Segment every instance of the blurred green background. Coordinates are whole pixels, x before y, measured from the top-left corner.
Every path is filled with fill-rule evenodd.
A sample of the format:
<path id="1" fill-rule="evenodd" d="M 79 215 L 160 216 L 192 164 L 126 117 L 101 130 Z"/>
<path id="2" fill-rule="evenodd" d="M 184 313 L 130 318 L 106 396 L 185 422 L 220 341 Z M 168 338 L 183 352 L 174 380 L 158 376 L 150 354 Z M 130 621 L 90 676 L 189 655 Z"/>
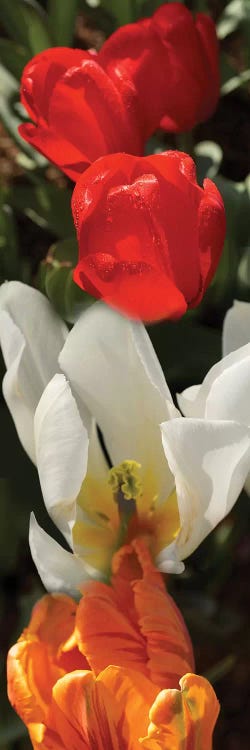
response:
<path id="1" fill-rule="evenodd" d="M 19 80 L 25 63 L 36 53 L 54 45 L 67 45 L 85 49 L 92 47 L 98 49 L 117 26 L 151 13 L 161 4 L 159 0 L 56 0 L 0 0 L 0 281 L 18 279 L 38 287 L 47 295 L 58 311 L 70 325 L 77 309 L 83 308 L 92 301 L 72 282 L 72 269 L 78 256 L 70 208 L 72 183 L 19 137 L 16 126 L 27 118 L 19 102 Z M 200 183 L 206 175 L 215 180 L 224 198 L 227 216 L 227 235 L 223 255 L 214 280 L 198 310 L 189 313 L 178 323 L 161 323 L 148 329 L 173 395 L 190 384 L 201 381 L 209 368 L 221 355 L 221 326 L 226 311 L 235 297 L 250 301 L 250 128 L 250 0 L 198 0 L 185 3 L 193 11 L 208 11 L 216 21 L 220 47 L 221 77 L 221 100 L 213 117 L 192 132 L 192 147 Z M 210 678 L 223 705 L 215 735 L 214 749 L 249 750 L 250 665 L 249 594 L 250 562 L 250 499 L 243 493 L 232 513 L 188 561 L 184 575 L 169 580 L 170 588 L 185 616 L 195 647 L 197 671 Z M 0 602 L 0 661 L 1 677 L 0 714 L 0 750 L 24 750 L 31 747 L 25 729 L 8 704 L 5 685 L 5 661 L 7 649 L 17 638 L 29 619 L 32 605 L 44 591 L 30 557 L 27 540 L 29 515 L 32 509 L 44 528 L 58 538 L 58 534 L 45 513 L 37 473 L 19 444 L 11 418 L 1 397 L 0 561 L 1 575 Z M 147 151 L 182 147 L 183 139 L 159 131 L 149 142 Z"/>

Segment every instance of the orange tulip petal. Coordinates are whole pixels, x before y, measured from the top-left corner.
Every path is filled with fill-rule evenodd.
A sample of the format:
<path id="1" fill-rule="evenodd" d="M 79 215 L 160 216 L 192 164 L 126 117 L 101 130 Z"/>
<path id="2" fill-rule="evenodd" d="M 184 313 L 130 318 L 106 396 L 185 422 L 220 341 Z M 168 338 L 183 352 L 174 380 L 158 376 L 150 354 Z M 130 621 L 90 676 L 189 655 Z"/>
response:
<path id="1" fill-rule="evenodd" d="M 181 676 L 194 668 L 192 646 L 186 627 L 179 611 L 171 597 L 167 594 L 162 576 L 154 567 L 147 549 L 141 539 L 136 539 L 131 544 L 124 547 L 113 557 L 113 569 L 112 588 L 102 583 L 91 583 L 80 602 L 76 618 L 76 635 L 79 648 L 86 656 L 91 668 L 98 674 L 108 664 L 116 664 L 123 667 L 136 669 L 149 678 L 160 687 L 177 687 Z"/>
<path id="2" fill-rule="evenodd" d="M 85 593 L 80 602 L 76 620 L 76 630 L 79 649 L 85 654 L 90 665 L 96 674 L 103 670 L 108 664 L 114 664 L 139 670 L 140 673 L 148 674 L 146 663 L 145 644 L 138 627 L 131 622 L 123 611 L 119 609 L 114 592 L 111 587 L 101 583 L 92 583 Z"/>
<path id="3" fill-rule="evenodd" d="M 141 575 L 139 579 L 130 581 L 133 594 L 136 619 L 140 631 L 144 638 L 146 653 L 147 666 L 151 680 L 160 687 L 177 687 L 179 679 L 186 672 L 194 669 L 194 659 L 192 645 L 186 626 L 179 610 L 175 604 L 171 596 L 167 593 L 162 576 L 155 568 L 150 557 L 148 550 L 140 539 L 135 539 L 129 547 L 121 549 L 114 560 L 114 566 L 116 570 L 113 581 L 116 592 L 122 591 L 123 602 L 127 603 L 128 595 L 124 589 L 124 574 L 131 563 L 130 558 L 136 554 L 137 560 L 141 567 Z"/>
<path id="4" fill-rule="evenodd" d="M 86 660 L 77 648 L 74 633 L 77 605 L 70 597 L 62 595 L 46 595 L 34 607 L 29 626 L 25 629 L 17 643 L 9 651 L 7 664 L 8 684 L 8 694 L 11 703 L 29 729 L 33 742 L 40 742 L 45 728 L 41 725 L 48 722 L 48 717 L 53 685 L 68 669 L 85 668 L 87 664 Z"/>
<path id="5" fill-rule="evenodd" d="M 139 750 L 138 736 L 147 728 L 149 709 L 157 694 L 157 689 L 148 680 L 132 670 L 125 670 L 110 666 L 101 673 L 96 680 L 91 672 L 77 671 L 60 679 L 54 688 L 52 712 L 55 727 L 61 736 L 66 747 L 76 750 L 83 750 L 93 748 L 97 750 L 127 750 L 129 746 L 133 750 Z"/>
<path id="6" fill-rule="evenodd" d="M 32 723 L 42 723 L 46 721 L 48 709 L 50 704 L 52 687 L 56 680 L 60 678 L 63 674 L 63 670 L 50 661 L 46 647 L 44 644 L 37 642 L 30 637 L 27 641 L 20 641 L 9 650 L 7 665 L 8 685 L 8 696 L 11 703 L 19 715 L 27 726 Z"/>
<path id="7" fill-rule="evenodd" d="M 27 633 L 32 634 L 36 634 L 41 641 L 47 643 L 55 653 L 59 653 L 64 647 L 67 642 L 72 636 L 74 632 L 74 620 L 77 608 L 76 602 L 69 596 L 57 594 L 45 595 L 33 608 L 31 620 L 29 626 L 24 632 L 22 639 L 25 638 Z"/>
<path id="8" fill-rule="evenodd" d="M 142 747 L 148 750 L 211 750 L 213 730 L 219 713 L 219 704 L 212 687 L 205 678 L 192 674 L 186 674 L 180 681 L 181 690 L 163 690 L 157 697 L 149 713 L 150 723 L 147 736 L 142 739 Z"/>

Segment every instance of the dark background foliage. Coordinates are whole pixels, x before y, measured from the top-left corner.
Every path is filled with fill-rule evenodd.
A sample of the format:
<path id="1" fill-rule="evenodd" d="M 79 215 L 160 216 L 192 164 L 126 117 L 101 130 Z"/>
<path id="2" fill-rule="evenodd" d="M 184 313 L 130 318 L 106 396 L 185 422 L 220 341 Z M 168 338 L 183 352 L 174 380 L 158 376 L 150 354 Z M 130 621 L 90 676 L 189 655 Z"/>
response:
<path id="1" fill-rule="evenodd" d="M 2 64 L 0 72 L 0 278 L 19 279 L 38 287 L 47 295 L 61 315 L 71 323 L 76 305 L 84 308 L 91 300 L 73 284 L 72 273 L 77 251 L 70 209 L 71 183 L 53 166 L 21 140 L 17 133 L 17 125 L 25 117 L 19 103 L 19 80 L 24 65 L 35 53 L 52 45 L 69 45 L 86 49 L 91 46 L 98 49 L 117 26 L 151 13 L 162 3 L 157 0 L 102 0 L 99 4 L 89 0 L 0 0 L 0 56 Z M 221 98 L 216 112 L 209 121 L 197 127 L 191 136 L 170 136 L 159 131 L 150 141 L 147 150 L 175 148 L 192 151 L 196 160 L 199 181 L 207 175 L 215 180 L 223 195 L 227 214 L 227 236 L 224 251 L 216 276 L 199 309 L 188 314 L 178 323 L 163 323 L 150 327 L 149 332 L 173 394 L 187 385 L 200 382 L 209 368 L 221 356 L 221 326 L 225 312 L 235 298 L 250 300 L 250 268 L 249 264 L 250 150 L 249 124 L 250 108 L 250 0 L 191 0 L 187 4 L 192 11 L 209 11 L 217 24 L 221 57 Z M 245 750 L 249 749 L 250 677 L 249 587 L 250 569 L 250 499 L 243 493 L 233 511 L 188 561 L 184 575 L 170 578 L 169 586 L 187 621 L 195 647 L 197 671 L 206 675 L 212 682 L 223 706 L 215 734 L 214 749 Z M 34 509 L 39 522 L 55 537 L 57 533 L 44 510 L 37 473 L 19 444 L 12 421 L 2 398 L 1 401 L 0 558 L 1 567 L 0 610 L 0 663 L 2 691 L 0 698 L 0 750 L 28 750 L 30 745 L 25 728 L 8 705 L 5 687 L 5 661 L 7 649 L 17 638 L 29 619 L 32 606 L 43 590 L 29 553 L 27 538 L 30 511 Z"/>

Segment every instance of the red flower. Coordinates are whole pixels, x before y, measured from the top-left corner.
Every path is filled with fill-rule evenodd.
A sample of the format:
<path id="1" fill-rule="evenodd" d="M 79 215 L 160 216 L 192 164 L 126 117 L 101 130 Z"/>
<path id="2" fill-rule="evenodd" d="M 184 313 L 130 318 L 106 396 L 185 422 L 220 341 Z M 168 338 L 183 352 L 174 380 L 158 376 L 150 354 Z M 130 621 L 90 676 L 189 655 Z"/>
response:
<path id="1" fill-rule="evenodd" d="M 161 124 L 166 130 L 176 132 L 188 130 L 211 115 L 216 107 L 219 96 L 219 60 L 215 24 L 206 14 L 198 13 L 195 17 L 182 3 L 174 2 L 160 7 L 151 18 L 119 28 L 103 46 L 99 56 L 100 63 L 114 80 L 127 73 L 136 87 L 140 112 L 144 119 L 142 125 L 144 134 L 149 135 Z"/>
<path id="2" fill-rule="evenodd" d="M 121 154 L 104 157 L 91 166 L 80 178 L 73 193 L 72 208 L 79 241 L 79 261 L 74 273 L 76 283 L 94 296 L 103 298 L 108 304 L 136 318 L 151 321 L 163 318 L 179 318 L 188 308 L 198 305 L 215 271 L 223 246 L 225 231 L 225 214 L 222 198 L 214 184 L 208 179 L 204 181 L 204 190 L 197 185 L 194 162 L 186 154 L 174 151 L 142 158 Z"/>
<path id="3" fill-rule="evenodd" d="M 21 101 L 34 122 L 20 125 L 19 131 L 23 138 L 58 166 L 72 179 L 76 181 L 78 177 L 89 164 L 100 156 L 122 150 L 137 154 L 142 153 L 142 135 L 139 129 L 136 107 L 136 93 L 132 83 L 125 73 L 117 86 L 100 66 L 98 55 L 92 51 L 88 52 L 66 48 L 52 48 L 35 56 L 27 65 L 24 70 L 21 83 Z"/>
<path id="4" fill-rule="evenodd" d="M 170 131 L 184 131 L 210 116 L 215 109 L 219 95 L 219 81 L 218 50 L 215 27 L 211 19 L 200 12 L 194 19 L 190 11 L 178 2 L 161 6 L 152 18 L 122 27 L 109 38 L 98 55 L 93 51 L 86 52 L 67 48 L 53 48 L 39 54 L 30 61 L 24 69 L 21 85 L 21 101 L 34 122 L 20 125 L 20 133 L 25 139 L 63 170 L 71 179 L 76 180 L 86 167 L 97 158 L 106 154 L 124 151 L 134 154 L 142 154 L 144 140 L 160 125 Z"/>

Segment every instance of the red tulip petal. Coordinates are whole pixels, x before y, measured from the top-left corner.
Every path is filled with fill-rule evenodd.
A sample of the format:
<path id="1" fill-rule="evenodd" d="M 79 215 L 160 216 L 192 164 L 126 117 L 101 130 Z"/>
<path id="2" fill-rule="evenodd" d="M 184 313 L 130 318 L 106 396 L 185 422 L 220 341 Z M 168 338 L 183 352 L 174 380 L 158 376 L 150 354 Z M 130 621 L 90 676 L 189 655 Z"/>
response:
<path id="1" fill-rule="evenodd" d="M 219 261 L 225 238 L 226 228 L 226 221 L 223 200 L 215 184 L 209 179 L 205 179 L 203 184 L 204 188 L 203 198 L 200 205 L 199 214 L 199 234 L 200 262 L 202 283 L 200 292 L 191 306 L 196 306 L 202 298 L 216 270 Z"/>
<path id="2" fill-rule="evenodd" d="M 78 264 L 74 272 L 74 279 L 79 286 L 94 296 L 104 299 L 109 305 L 133 318 L 152 322 L 164 318 L 175 319 L 181 317 L 187 309 L 187 304 L 182 294 L 169 279 L 164 279 L 161 274 L 153 270 L 142 268 L 140 264 L 126 263 L 115 263 L 113 279 L 108 282 L 103 280 L 105 271 L 102 265 L 102 279 L 100 275 L 99 259 L 95 256 L 88 256 Z M 107 263 L 110 264 L 110 258 Z"/>
<path id="3" fill-rule="evenodd" d="M 131 24 L 118 29 L 107 41 L 103 46 L 99 54 L 99 61 L 119 89 L 124 76 L 130 76 L 135 86 L 138 99 L 138 116 L 144 137 L 149 136 L 158 125 L 165 110 L 165 102 L 164 95 L 166 87 L 166 63 L 162 56 L 162 50 L 159 38 L 150 25 L 141 22 L 136 24 Z"/>
<path id="4" fill-rule="evenodd" d="M 93 60 L 87 60 L 82 63 L 81 67 L 67 74 L 58 81 L 50 101 L 49 120 L 51 127 L 77 147 L 84 153 L 88 153 L 90 161 L 91 161 L 106 153 L 117 151 L 123 146 L 129 151 L 138 150 L 138 143 L 136 143 L 136 135 L 130 124 L 124 104 L 113 83 L 97 63 Z"/>
<path id="5" fill-rule="evenodd" d="M 47 128 L 34 125 L 31 123 L 26 123 L 19 126 L 19 132 L 23 138 L 63 171 L 71 179 L 76 182 L 79 177 L 82 173 L 89 165 L 89 160 L 87 156 L 76 148 L 66 140 Z"/>
<path id="6" fill-rule="evenodd" d="M 36 55 L 24 68 L 21 81 L 21 101 L 31 117 L 36 122 L 43 119 L 46 123 L 47 119 L 50 97 L 57 81 L 66 70 L 74 66 L 79 66 L 83 60 L 91 58 L 93 53 L 86 52 L 81 50 L 64 47 L 56 47 L 44 51 Z"/>
<path id="7" fill-rule="evenodd" d="M 179 152 L 168 152 L 141 158 L 120 154 L 99 159 L 78 181 L 72 198 L 72 208 L 80 246 L 80 259 L 74 274 L 75 282 L 95 296 L 103 298 L 107 303 L 133 317 L 148 320 L 157 320 L 163 317 L 176 318 L 183 314 L 187 306 L 193 306 L 198 303 L 217 265 L 224 241 L 224 209 L 222 200 L 216 189 L 206 182 L 203 189 L 197 185 L 194 161 L 190 157 Z"/>
<path id="8" fill-rule="evenodd" d="M 208 16 L 202 13 L 197 13 L 195 23 L 197 31 L 200 37 L 207 70 L 207 76 L 209 76 L 209 86 L 207 86 L 207 96 L 202 98 L 202 105 L 201 118 L 206 119 L 212 115 L 218 102 L 220 93 L 220 80 L 219 57 L 219 46 L 214 23 Z"/>

